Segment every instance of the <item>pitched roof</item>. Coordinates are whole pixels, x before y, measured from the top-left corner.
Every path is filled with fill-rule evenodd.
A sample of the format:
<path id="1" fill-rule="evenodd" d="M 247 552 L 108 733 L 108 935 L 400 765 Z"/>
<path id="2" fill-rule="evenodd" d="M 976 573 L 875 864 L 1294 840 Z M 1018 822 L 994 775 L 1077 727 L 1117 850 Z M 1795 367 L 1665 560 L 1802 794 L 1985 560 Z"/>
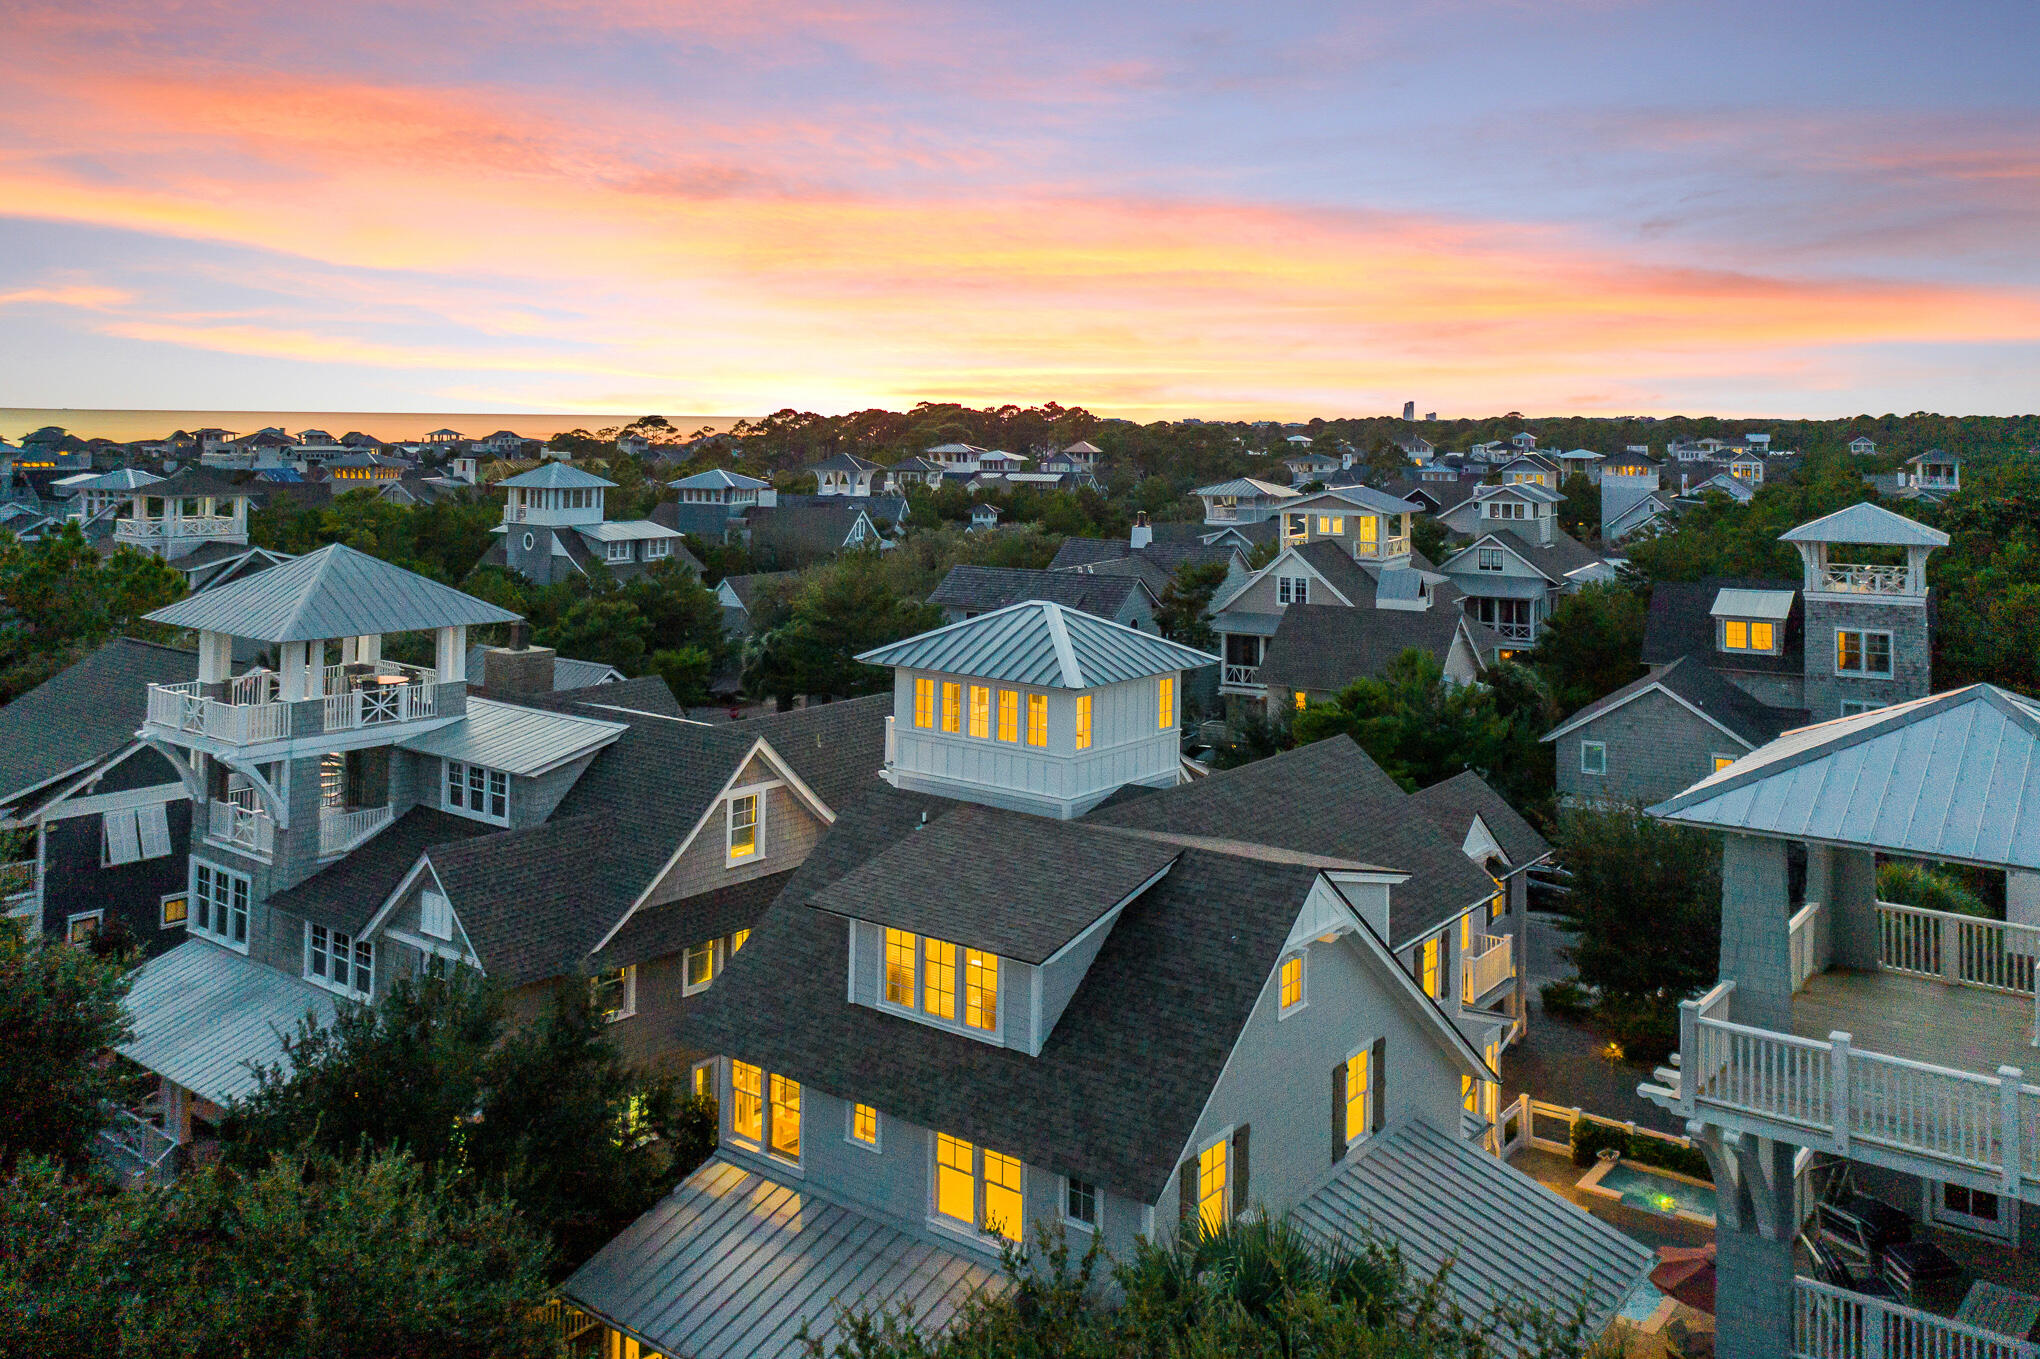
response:
<path id="1" fill-rule="evenodd" d="M 1865 502 L 1839 510 L 1803 525 L 1797 526 L 1779 535 L 1780 541 L 1903 546 L 1946 547 L 1950 541 L 1947 534 L 1920 524 L 1877 505 Z"/>
<path id="2" fill-rule="evenodd" d="M 352 934 L 358 934 L 423 856 L 434 847 L 500 834 L 500 828 L 421 804 L 412 808 L 371 839 L 332 864 L 269 898 L 270 906 Z"/>
<path id="3" fill-rule="evenodd" d="M 1479 817 L 1502 850 L 1512 869 L 1519 869 L 1551 853 L 1552 847 L 1520 813 L 1471 770 L 1462 772 L 1410 795 L 1412 803 L 1463 844 L 1473 817 Z"/>
<path id="4" fill-rule="evenodd" d="M 1651 809 L 1653 814 L 1681 823 L 1872 848 L 1896 854 L 2040 870 L 2040 712 L 2032 701 L 1991 685 L 1973 686 L 1792 731 Z"/>
<path id="5" fill-rule="evenodd" d="M 809 472 L 822 472 L 826 471 L 860 473 L 885 471 L 882 465 L 848 452 L 839 452 L 810 467 Z"/>
<path id="6" fill-rule="evenodd" d="M 1517 552 L 1525 561 L 1555 582 L 1561 582 L 1578 572 L 1604 562 L 1603 556 L 1554 526 L 1551 543 L 1541 545 L 1533 542 L 1511 529 L 1481 529 L 1478 537 L 1497 539 Z"/>
<path id="7" fill-rule="evenodd" d="M 80 771 L 132 743 L 147 714 L 147 684 L 187 683 L 198 673 L 196 652 L 127 638 L 116 638 L 0 708 L 0 803 L 73 772 Z"/>
<path id="8" fill-rule="evenodd" d="M 617 484 L 576 467 L 563 460 L 549 460 L 530 470 L 495 483 L 499 487 L 556 489 L 567 488 L 614 488 Z"/>
<path id="9" fill-rule="evenodd" d="M 779 571 L 725 576 L 722 583 L 728 584 L 746 609 L 750 608 L 754 602 L 757 590 L 762 584 L 788 578 L 798 573 L 790 571 Z"/>
<path id="10" fill-rule="evenodd" d="M 1323 491 L 1311 493 L 1286 505 L 1285 511 L 1310 510 L 1325 501 L 1340 502 L 1384 514 L 1418 513 L 1422 506 L 1362 484 L 1352 484 L 1329 488 Z"/>
<path id="11" fill-rule="evenodd" d="M 215 1104 L 224 1105 L 255 1090 L 258 1070 L 283 1061 L 283 1041 L 307 1015 L 325 1028 L 336 1020 L 338 997 L 280 968 L 268 966 L 195 937 L 146 962 L 136 972 L 123 1004 L 134 1021 L 134 1035 L 116 1051 Z"/>
<path id="12" fill-rule="evenodd" d="M 317 640 L 469 625 L 517 621 L 520 616 L 447 586 L 336 543 L 226 586 L 193 596 L 146 615 L 149 621 L 270 642 Z"/>
<path id="13" fill-rule="evenodd" d="M 1426 610 L 1351 607 L 1321 603 L 1288 606 L 1261 663 L 1259 682 L 1271 688 L 1310 691 L 1339 691 L 1358 678 L 1377 676 L 1405 650 L 1414 647 L 1445 662 L 1465 616 L 1457 605 L 1436 602 Z"/>
<path id="14" fill-rule="evenodd" d="M 174 474 L 155 483 L 148 488 L 149 496 L 176 497 L 247 497 L 254 494 L 253 487 L 218 474 L 211 469 L 196 465 L 187 465 Z"/>
<path id="15" fill-rule="evenodd" d="M 965 610 L 991 611 L 1031 599 L 1048 600 L 1108 620 L 1127 603 L 1128 597 L 1147 588 L 1136 576 L 1104 575 L 1033 569 L 960 565 L 952 567 L 927 602 Z"/>
<path id="16" fill-rule="evenodd" d="M 1797 593 L 1799 582 L 1715 577 L 1692 582 L 1657 582 L 1652 588 L 1640 658 L 1647 665 L 1665 665 L 1690 654 L 1710 666 L 1744 671 L 1798 674 L 1803 668 L 1804 607 L 1794 607 L 1786 619 L 1780 654 L 1746 653 L 1724 654 L 1719 651 L 1713 605 L 1723 591 L 1755 591 L 1769 593 Z"/>
<path id="17" fill-rule="evenodd" d="M 769 482 L 718 468 L 714 468 L 669 482 L 668 486 L 677 489 L 723 489 L 756 490 L 769 487 Z"/>
<path id="18" fill-rule="evenodd" d="M 1220 496 L 1267 497 L 1277 499 L 1288 499 L 1298 495 L 1293 489 L 1255 478 L 1241 477 L 1197 488 L 1191 494 L 1199 496 Z"/>
<path id="19" fill-rule="evenodd" d="M 777 505 L 747 507 L 743 517 L 751 532 L 754 547 L 781 545 L 828 554 L 842 549 L 859 517 L 869 519 L 866 502 L 860 498 L 836 496 L 820 498 L 830 503 L 802 503 L 783 496 Z"/>
<path id="20" fill-rule="evenodd" d="M 943 672 L 1044 687 L 1083 689 L 1215 664 L 1217 657 L 1048 601 L 1027 601 L 863 653 L 855 659 L 871 665 Z"/>
<path id="21" fill-rule="evenodd" d="M 1038 966 L 1164 871 L 1181 854 L 1179 847 L 1130 837 L 1078 823 L 963 803 L 930 820 L 808 899 L 817 910 L 949 940 Z M 1025 912 L 1012 910 L 1013 902 L 1027 902 Z"/>
<path id="22" fill-rule="evenodd" d="M 787 884 L 793 872 L 789 869 L 637 910 L 591 958 L 593 969 L 606 970 L 672 956 L 689 946 L 752 928 Z"/>
<path id="23" fill-rule="evenodd" d="M 536 776 L 573 759 L 588 755 L 617 739 L 628 727 L 624 724 L 472 696 L 462 716 L 454 722 L 398 740 L 398 746 L 417 753 L 480 764 L 515 776 Z"/>
<path id="24" fill-rule="evenodd" d="M 1663 691 L 1723 729 L 1752 749 L 1805 722 L 1805 710 L 1772 708 L 1760 703 L 1739 687 L 1720 676 L 1700 658 L 1688 655 L 1585 706 L 1541 739 L 1551 742 L 1616 710 L 1653 691 Z"/>

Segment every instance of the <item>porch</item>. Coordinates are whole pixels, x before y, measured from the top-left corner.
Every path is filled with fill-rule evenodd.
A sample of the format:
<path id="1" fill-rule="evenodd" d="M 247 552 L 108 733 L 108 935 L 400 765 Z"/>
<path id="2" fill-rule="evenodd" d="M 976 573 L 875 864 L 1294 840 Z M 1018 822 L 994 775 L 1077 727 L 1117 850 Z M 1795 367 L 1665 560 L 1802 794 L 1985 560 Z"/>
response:
<path id="1" fill-rule="evenodd" d="M 287 684 L 289 676 L 267 669 L 252 670 L 221 685 L 198 681 L 148 685 L 147 725 L 165 732 L 201 736 L 234 744 L 253 744 L 301 735 L 343 732 L 437 716 L 438 670 L 377 659 L 324 666 L 305 675 L 306 684 Z M 317 701 L 308 721 L 293 717 L 294 707 Z"/>

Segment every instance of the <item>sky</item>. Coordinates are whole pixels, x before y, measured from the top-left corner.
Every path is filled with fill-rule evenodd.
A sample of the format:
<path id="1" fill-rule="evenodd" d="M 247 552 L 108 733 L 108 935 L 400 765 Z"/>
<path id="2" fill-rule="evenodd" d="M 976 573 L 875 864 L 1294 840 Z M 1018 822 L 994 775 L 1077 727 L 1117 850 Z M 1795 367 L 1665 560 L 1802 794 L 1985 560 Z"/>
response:
<path id="1" fill-rule="evenodd" d="M 1567 0 L 961 4 L 923 0 L 512 0 L 259 6 L 230 0 L 0 0 L 0 405 L 93 408 L 725 412 L 1057 401 L 1131 419 L 1424 413 L 1837 415 L 1867 412 L 2021 413 L 2040 407 L 2040 4 Z"/>

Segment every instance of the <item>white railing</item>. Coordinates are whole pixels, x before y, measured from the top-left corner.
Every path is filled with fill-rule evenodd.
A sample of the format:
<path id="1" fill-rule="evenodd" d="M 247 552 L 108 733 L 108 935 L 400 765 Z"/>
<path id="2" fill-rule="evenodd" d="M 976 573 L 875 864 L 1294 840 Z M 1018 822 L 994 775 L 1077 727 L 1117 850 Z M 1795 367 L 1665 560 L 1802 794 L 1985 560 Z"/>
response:
<path id="1" fill-rule="evenodd" d="M 257 804 L 248 790 L 239 790 L 228 798 L 209 802 L 207 837 L 214 841 L 266 855 L 273 851 L 275 824 L 270 815 Z"/>
<path id="2" fill-rule="evenodd" d="M 1355 546 L 1355 559 L 1367 560 L 1405 556 L 1411 553 L 1411 540 L 1406 536 L 1386 539 L 1371 543 L 1363 542 Z"/>
<path id="3" fill-rule="evenodd" d="M 1826 969 L 1825 924 L 1819 903 L 1808 903 L 1790 919 L 1789 933 L 1792 976 L 1791 987 L 1793 992 L 1798 992 L 1810 977 Z"/>
<path id="4" fill-rule="evenodd" d="M 205 697 L 196 681 L 175 685 L 148 685 L 148 723 L 181 732 L 241 744 L 285 738 L 290 732 L 290 705 L 280 702 L 238 703 Z"/>
<path id="5" fill-rule="evenodd" d="M 319 819 L 320 853 L 322 857 L 343 853 L 390 822 L 393 814 L 391 805 L 343 810 L 322 809 Z"/>
<path id="6" fill-rule="evenodd" d="M 889 769 L 896 764 L 896 748 L 895 715 L 887 715 L 885 719 L 884 734 L 884 766 Z"/>
<path id="7" fill-rule="evenodd" d="M 1246 686 L 1256 686 L 1260 666 L 1227 663 L 1223 667 L 1222 682 L 1227 685 Z"/>
<path id="8" fill-rule="evenodd" d="M 2034 1343 L 1802 1277 L 1793 1280 L 1793 1359 L 2036 1359 L 2040 1350 Z"/>
<path id="9" fill-rule="evenodd" d="M 1682 1083 L 1690 1082 L 1697 1101 L 1763 1115 L 1783 1121 L 1818 1128 L 1833 1127 L 1830 1099 L 1834 1091 L 1831 1044 L 1707 1018 L 1696 1023 L 1694 1045 L 1681 1048 Z"/>
<path id="10" fill-rule="evenodd" d="M 39 881 L 40 865 L 38 860 L 20 860 L 0 864 L 0 898 L 10 898 L 32 894 L 37 888 Z"/>
<path id="11" fill-rule="evenodd" d="M 1474 940 L 1475 952 L 1462 959 L 1462 996 L 1465 1003 L 1473 1003 L 1514 976 L 1513 935 L 1481 935 Z"/>
<path id="12" fill-rule="evenodd" d="M 174 1172 L 173 1155 L 179 1144 L 167 1131 L 127 1110 L 113 1109 L 111 1123 L 97 1132 L 93 1150 L 124 1185 L 165 1182 Z"/>
<path id="13" fill-rule="evenodd" d="M 179 537 L 214 537 L 229 536 L 237 530 L 237 521 L 229 516 L 201 516 L 163 519 L 148 519 L 128 518 L 117 521 L 115 538 L 137 541 L 151 541 Z"/>
<path id="14" fill-rule="evenodd" d="M 436 712 L 435 689 L 430 683 L 405 682 L 396 684 L 374 684 L 327 696 L 324 700 L 323 727 L 328 732 L 432 717 Z"/>
<path id="15" fill-rule="evenodd" d="M 1947 983 L 2035 998 L 2035 1010 L 2030 1039 L 2040 1045 L 2040 993 L 2035 986 L 2035 964 L 2040 955 L 2040 928 L 1880 901 L 1877 905 L 1880 969 L 1936 979 Z"/>
<path id="16" fill-rule="evenodd" d="M 1509 640 L 1529 642 L 1534 640 L 1535 625 L 1531 623 L 1493 622 L 1484 624 L 1502 637 Z"/>
<path id="17" fill-rule="evenodd" d="M 1904 566 L 1830 564 L 1824 571 L 1823 591 L 1846 593 L 1908 594 L 1909 570 Z"/>

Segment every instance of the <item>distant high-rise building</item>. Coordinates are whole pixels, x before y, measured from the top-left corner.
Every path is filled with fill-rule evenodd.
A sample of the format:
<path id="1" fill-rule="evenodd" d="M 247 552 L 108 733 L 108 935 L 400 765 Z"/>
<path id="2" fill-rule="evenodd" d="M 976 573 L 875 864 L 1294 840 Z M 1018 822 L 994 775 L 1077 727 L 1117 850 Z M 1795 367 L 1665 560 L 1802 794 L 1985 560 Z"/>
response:
<path id="1" fill-rule="evenodd" d="M 1406 401 L 1403 410 L 1403 420 L 1412 422 L 1415 418 L 1415 408 L 1414 401 Z"/>
<path id="2" fill-rule="evenodd" d="M 1437 412 L 1427 412 L 1424 417 L 1425 421 L 1430 422 L 1434 422 L 1438 419 Z"/>

